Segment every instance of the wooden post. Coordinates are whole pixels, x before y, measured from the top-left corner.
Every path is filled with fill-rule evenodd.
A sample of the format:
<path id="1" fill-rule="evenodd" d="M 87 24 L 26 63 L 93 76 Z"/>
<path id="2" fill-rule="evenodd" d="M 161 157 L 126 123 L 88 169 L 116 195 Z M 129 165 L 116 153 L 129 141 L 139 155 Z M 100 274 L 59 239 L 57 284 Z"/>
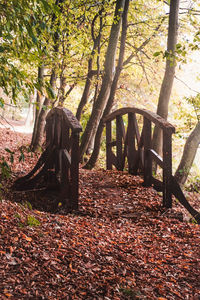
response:
<path id="1" fill-rule="evenodd" d="M 167 131 L 169 130 L 164 129 L 163 132 L 163 206 L 167 208 L 171 208 L 172 206 L 172 191 L 171 187 L 172 167 L 172 141 L 171 132 Z"/>
<path id="2" fill-rule="evenodd" d="M 80 158 L 79 149 L 79 132 L 72 132 L 72 136 L 71 137 L 72 141 L 71 158 L 71 167 L 70 171 L 71 175 L 71 195 L 70 195 L 73 210 L 74 209 L 78 209 L 78 198 L 79 180 L 79 162 Z"/>
<path id="3" fill-rule="evenodd" d="M 107 122 L 106 123 L 106 166 L 107 170 L 112 170 L 112 149 L 111 145 L 112 139 L 112 134 L 111 121 Z"/>
<path id="4" fill-rule="evenodd" d="M 64 150 L 60 150 L 61 160 L 61 199 L 63 203 L 68 205 L 71 199 L 70 183 L 69 172 L 69 168 L 70 164 L 67 162 L 67 158 L 65 156 Z"/>
<path id="5" fill-rule="evenodd" d="M 144 133 L 144 186 L 149 187 L 147 186 L 151 186 L 152 180 L 152 160 L 151 155 L 149 150 L 151 149 L 151 121 L 144 116 L 143 135 Z"/>
<path id="6" fill-rule="evenodd" d="M 116 140 L 117 156 L 117 169 L 122 171 L 123 169 L 123 159 L 122 144 L 123 134 L 122 129 L 123 131 L 122 126 L 123 121 L 122 116 L 117 116 L 116 119 Z"/>
<path id="7" fill-rule="evenodd" d="M 131 174 L 135 173 L 134 172 L 134 164 L 136 152 L 135 143 L 135 118 L 136 118 L 134 113 L 128 113 L 128 127 L 127 131 L 128 139 L 128 154 L 127 152 L 128 158 L 128 172 Z"/>

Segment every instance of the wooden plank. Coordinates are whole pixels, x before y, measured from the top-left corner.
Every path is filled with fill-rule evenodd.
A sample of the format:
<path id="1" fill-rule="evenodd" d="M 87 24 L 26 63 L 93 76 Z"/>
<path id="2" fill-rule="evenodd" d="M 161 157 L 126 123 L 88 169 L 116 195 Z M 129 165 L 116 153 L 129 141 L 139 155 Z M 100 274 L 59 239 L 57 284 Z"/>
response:
<path id="1" fill-rule="evenodd" d="M 155 160 L 158 165 L 162 168 L 163 168 L 163 160 L 161 156 L 156 152 L 152 149 L 149 150 L 152 157 L 152 160 Z"/>
<path id="2" fill-rule="evenodd" d="M 138 123 L 136 118 L 136 114 L 134 112 L 133 116 L 134 124 L 135 133 L 137 142 L 137 145 L 139 145 L 140 139 L 141 138 L 139 130 Z"/>
<path id="3" fill-rule="evenodd" d="M 72 113 L 71 111 L 65 108 L 61 107 L 55 107 L 49 112 L 46 118 L 48 120 L 51 116 L 55 114 L 55 113 L 60 116 L 60 115 L 64 115 L 63 116 L 68 125 L 74 132 L 79 132 L 79 134 L 82 130 L 82 128 L 80 124 L 76 118 Z"/>
<path id="4" fill-rule="evenodd" d="M 127 131 L 128 141 L 128 148 L 127 152 L 128 158 L 128 171 L 131 175 L 133 172 L 135 159 L 136 159 L 137 152 L 135 146 L 135 136 L 136 132 L 135 125 L 135 114 L 133 113 L 128 113 L 128 127 Z"/>
<path id="5" fill-rule="evenodd" d="M 70 187 L 70 177 L 69 170 L 70 170 L 68 162 L 65 154 L 63 148 L 61 151 L 61 197 L 62 203 L 68 206 L 71 204 L 70 201 L 71 194 Z"/>
<path id="6" fill-rule="evenodd" d="M 187 200 L 184 195 L 179 185 L 173 175 L 171 178 L 171 186 L 173 195 L 178 199 L 181 204 L 185 207 L 194 218 L 199 225 L 200 223 L 200 213 L 193 208 Z"/>
<path id="7" fill-rule="evenodd" d="M 51 127 L 51 131 L 50 136 L 51 134 L 50 142 L 52 146 L 54 145 L 55 131 L 55 117 L 53 114 L 52 119 Z"/>
<path id="8" fill-rule="evenodd" d="M 121 170 L 122 171 L 124 166 L 123 165 L 123 160 L 122 143 L 124 133 L 122 127 L 122 123 L 123 121 L 121 116 L 117 116 L 116 121 L 116 141 L 117 157 L 117 170 Z"/>
<path id="9" fill-rule="evenodd" d="M 136 153 L 133 166 L 133 170 L 132 170 L 131 174 L 136 175 L 137 175 L 139 170 L 143 172 L 141 173 L 144 173 L 144 148 L 143 150 L 144 144 L 144 140 L 143 135 L 144 137 L 143 129 L 141 135 L 140 140 L 138 145 L 138 149 Z"/>
<path id="10" fill-rule="evenodd" d="M 63 153 L 66 158 L 66 160 L 69 167 L 71 164 L 71 157 L 69 153 L 65 148 L 63 151 Z"/>
<path id="11" fill-rule="evenodd" d="M 52 121 L 52 118 L 49 118 L 46 122 L 45 128 L 46 136 L 46 147 L 51 144 L 51 138 L 52 132 L 51 134 L 51 129 L 52 123 L 51 125 Z"/>
<path id="12" fill-rule="evenodd" d="M 126 156 L 128 160 L 128 127 L 125 135 L 124 146 L 124 148 L 122 157 L 123 161 L 123 168 L 125 168 L 125 164 Z"/>
<path id="13" fill-rule="evenodd" d="M 13 187 L 17 189 L 18 186 L 21 186 L 22 189 L 26 181 L 27 181 L 40 169 L 47 159 L 49 155 L 50 151 L 49 146 L 41 155 L 39 159 L 33 169 L 26 175 L 17 179 L 14 183 Z"/>
<path id="14" fill-rule="evenodd" d="M 157 191 L 160 192 L 164 191 L 163 190 L 163 182 L 157 179 L 152 176 L 151 180 L 153 188 Z"/>
<path id="15" fill-rule="evenodd" d="M 58 148 L 61 149 L 62 147 L 62 143 L 61 145 L 62 139 L 62 129 L 63 117 L 62 114 L 59 118 L 58 116 L 57 123 L 57 140 Z"/>
<path id="16" fill-rule="evenodd" d="M 145 109 L 141 109 L 134 107 L 127 107 L 119 109 L 118 110 L 110 114 L 104 118 L 103 122 L 111 121 L 117 117 L 117 116 L 122 115 L 129 113 L 136 113 L 142 115 L 157 125 L 164 130 L 168 130 L 172 133 L 175 133 L 175 127 L 169 123 L 169 122 L 158 115 L 150 111 Z"/>
<path id="17" fill-rule="evenodd" d="M 114 165 L 117 169 L 117 158 L 115 154 L 111 151 L 110 156 L 111 161 L 112 165 Z"/>
<path id="18" fill-rule="evenodd" d="M 152 159 L 150 154 L 151 144 L 151 121 L 145 117 L 144 118 L 144 124 L 143 128 L 144 132 L 144 185 L 147 186 L 151 186 L 152 170 Z"/>
<path id="19" fill-rule="evenodd" d="M 111 147 L 112 139 L 112 133 L 111 122 L 107 122 L 106 125 L 106 169 L 108 170 L 112 170 L 112 149 L 111 151 L 112 145 Z"/>
<path id="20" fill-rule="evenodd" d="M 172 207 L 172 193 L 171 187 L 172 167 L 172 145 L 171 132 L 169 131 L 164 131 L 163 134 L 163 206 L 170 208 Z"/>
<path id="21" fill-rule="evenodd" d="M 62 116 L 61 116 L 56 113 L 52 116 L 54 116 L 54 135 L 53 144 L 58 148 L 60 148 L 61 136 L 61 120 Z"/>
<path id="22" fill-rule="evenodd" d="M 79 162 L 80 158 L 79 151 L 79 133 L 77 132 L 72 132 L 72 142 L 71 161 L 71 166 L 70 170 L 71 180 L 71 200 L 72 208 L 74 209 L 78 209 L 78 198 L 79 180 Z"/>

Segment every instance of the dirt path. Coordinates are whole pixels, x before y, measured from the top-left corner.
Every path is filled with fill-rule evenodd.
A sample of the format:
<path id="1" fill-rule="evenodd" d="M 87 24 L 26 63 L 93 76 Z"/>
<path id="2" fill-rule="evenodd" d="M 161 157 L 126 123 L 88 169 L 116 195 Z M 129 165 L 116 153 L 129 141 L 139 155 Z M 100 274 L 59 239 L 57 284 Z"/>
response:
<path id="1" fill-rule="evenodd" d="M 7 119 L 1 118 L 0 119 L 0 128 L 7 129 L 9 129 L 15 132 L 27 133 L 31 134 L 33 130 L 33 126 L 32 126 L 25 124 L 25 120 L 19 120 L 21 121 Z"/>
<path id="2" fill-rule="evenodd" d="M 198 300 L 200 295 L 200 277 L 199 226 L 184 221 L 184 211 L 178 203 L 174 200 L 174 209 L 166 211 L 162 208 L 162 198 L 151 188 L 144 188 L 140 177 L 117 171 L 106 171 L 101 169 L 92 171 L 80 170 L 80 198 L 79 211 L 66 214 L 63 206 L 58 206 L 54 213 L 50 211 L 51 200 L 37 199 L 36 195 L 21 192 L 15 193 L 3 182 L 3 186 L 6 190 L 5 196 L 0 202 L 0 299 L 50 299 L 107 300 L 152 299 L 158 300 L 191 299 Z M 12 166 L 14 177 L 24 175 L 32 168 L 37 159 L 32 153 L 25 153 L 25 161 L 19 162 L 16 158 Z M 16 133 L 8 129 L 0 129 L 2 145 L 7 142 L 18 156 L 19 143 L 14 142 Z M 22 142 L 28 142 L 28 135 L 17 133 Z"/>

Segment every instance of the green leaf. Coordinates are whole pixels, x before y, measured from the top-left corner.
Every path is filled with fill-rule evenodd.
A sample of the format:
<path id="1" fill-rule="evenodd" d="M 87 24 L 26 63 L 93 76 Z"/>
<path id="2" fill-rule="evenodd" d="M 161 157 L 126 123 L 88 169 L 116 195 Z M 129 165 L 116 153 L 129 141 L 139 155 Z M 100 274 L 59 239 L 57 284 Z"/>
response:
<path id="1" fill-rule="evenodd" d="M 4 108 L 4 100 L 1 96 L 0 98 L 0 107 L 3 108 Z"/>
<path id="2" fill-rule="evenodd" d="M 47 86 L 46 89 L 48 96 L 50 99 L 54 99 L 55 97 L 55 93 L 52 87 L 51 86 Z"/>
<path id="3" fill-rule="evenodd" d="M 176 49 L 179 49 L 183 46 L 179 43 L 177 44 L 176 45 Z"/>
<path id="4" fill-rule="evenodd" d="M 162 52 L 163 51 L 159 51 L 157 52 L 156 52 L 152 55 L 155 57 L 159 56 Z"/>
<path id="5" fill-rule="evenodd" d="M 6 151 L 11 154 L 13 154 L 15 153 L 8 148 L 5 148 L 5 152 Z"/>
<path id="6" fill-rule="evenodd" d="M 27 225 L 30 226 L 39 226 L 41 224 L 39 220 L 37 220 L 34 216 L 28 215 L 27 218 Z"/>

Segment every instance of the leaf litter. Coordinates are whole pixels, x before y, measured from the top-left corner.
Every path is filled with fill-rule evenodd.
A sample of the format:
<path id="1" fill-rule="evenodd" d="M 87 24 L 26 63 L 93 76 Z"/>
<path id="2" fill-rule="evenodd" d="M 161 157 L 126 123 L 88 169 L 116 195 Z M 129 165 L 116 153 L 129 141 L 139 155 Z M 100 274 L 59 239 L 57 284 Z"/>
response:
<path id="1" fill-rule="evenodd" d="M 36 156 L 25 153 L 25 162 L 14 160 L 12 167 L 14 177 L 4 182 L 4 193 L 0 202 L 0 260 L 0 299 L 7 299 L 142 299 L 193 299 L 198 300 L 200 296 L 200 249 L 199 226 L 193 223 L 186 222 L 184 209 L 175 201 L 173 209 L 166 211 L 162 208 L 162 198 L 151 188 L 143 188 L 141 177 L 130 175 L 124 172 L 99 170 L 80 170 L 80 190 L 79 211 L 66 214 L 63 207 L 58 207 L 56 211 L 50 211 L 50 205 L 34 200 L 33 193 L 15 193 L 9 188 L 13 179 L 29 171 L 37 160 Z M 30 135 L 21 135 L 21 141 L 16 143 L 14 132 L 8 132 L 9 142 L 6 147 L 17 152 L 22 141 L 30 142 Z M 7 151 L 0 150 L 1 154 L 10 155 Z M 0 134 L 6 136 L 3 128 Z"/>

